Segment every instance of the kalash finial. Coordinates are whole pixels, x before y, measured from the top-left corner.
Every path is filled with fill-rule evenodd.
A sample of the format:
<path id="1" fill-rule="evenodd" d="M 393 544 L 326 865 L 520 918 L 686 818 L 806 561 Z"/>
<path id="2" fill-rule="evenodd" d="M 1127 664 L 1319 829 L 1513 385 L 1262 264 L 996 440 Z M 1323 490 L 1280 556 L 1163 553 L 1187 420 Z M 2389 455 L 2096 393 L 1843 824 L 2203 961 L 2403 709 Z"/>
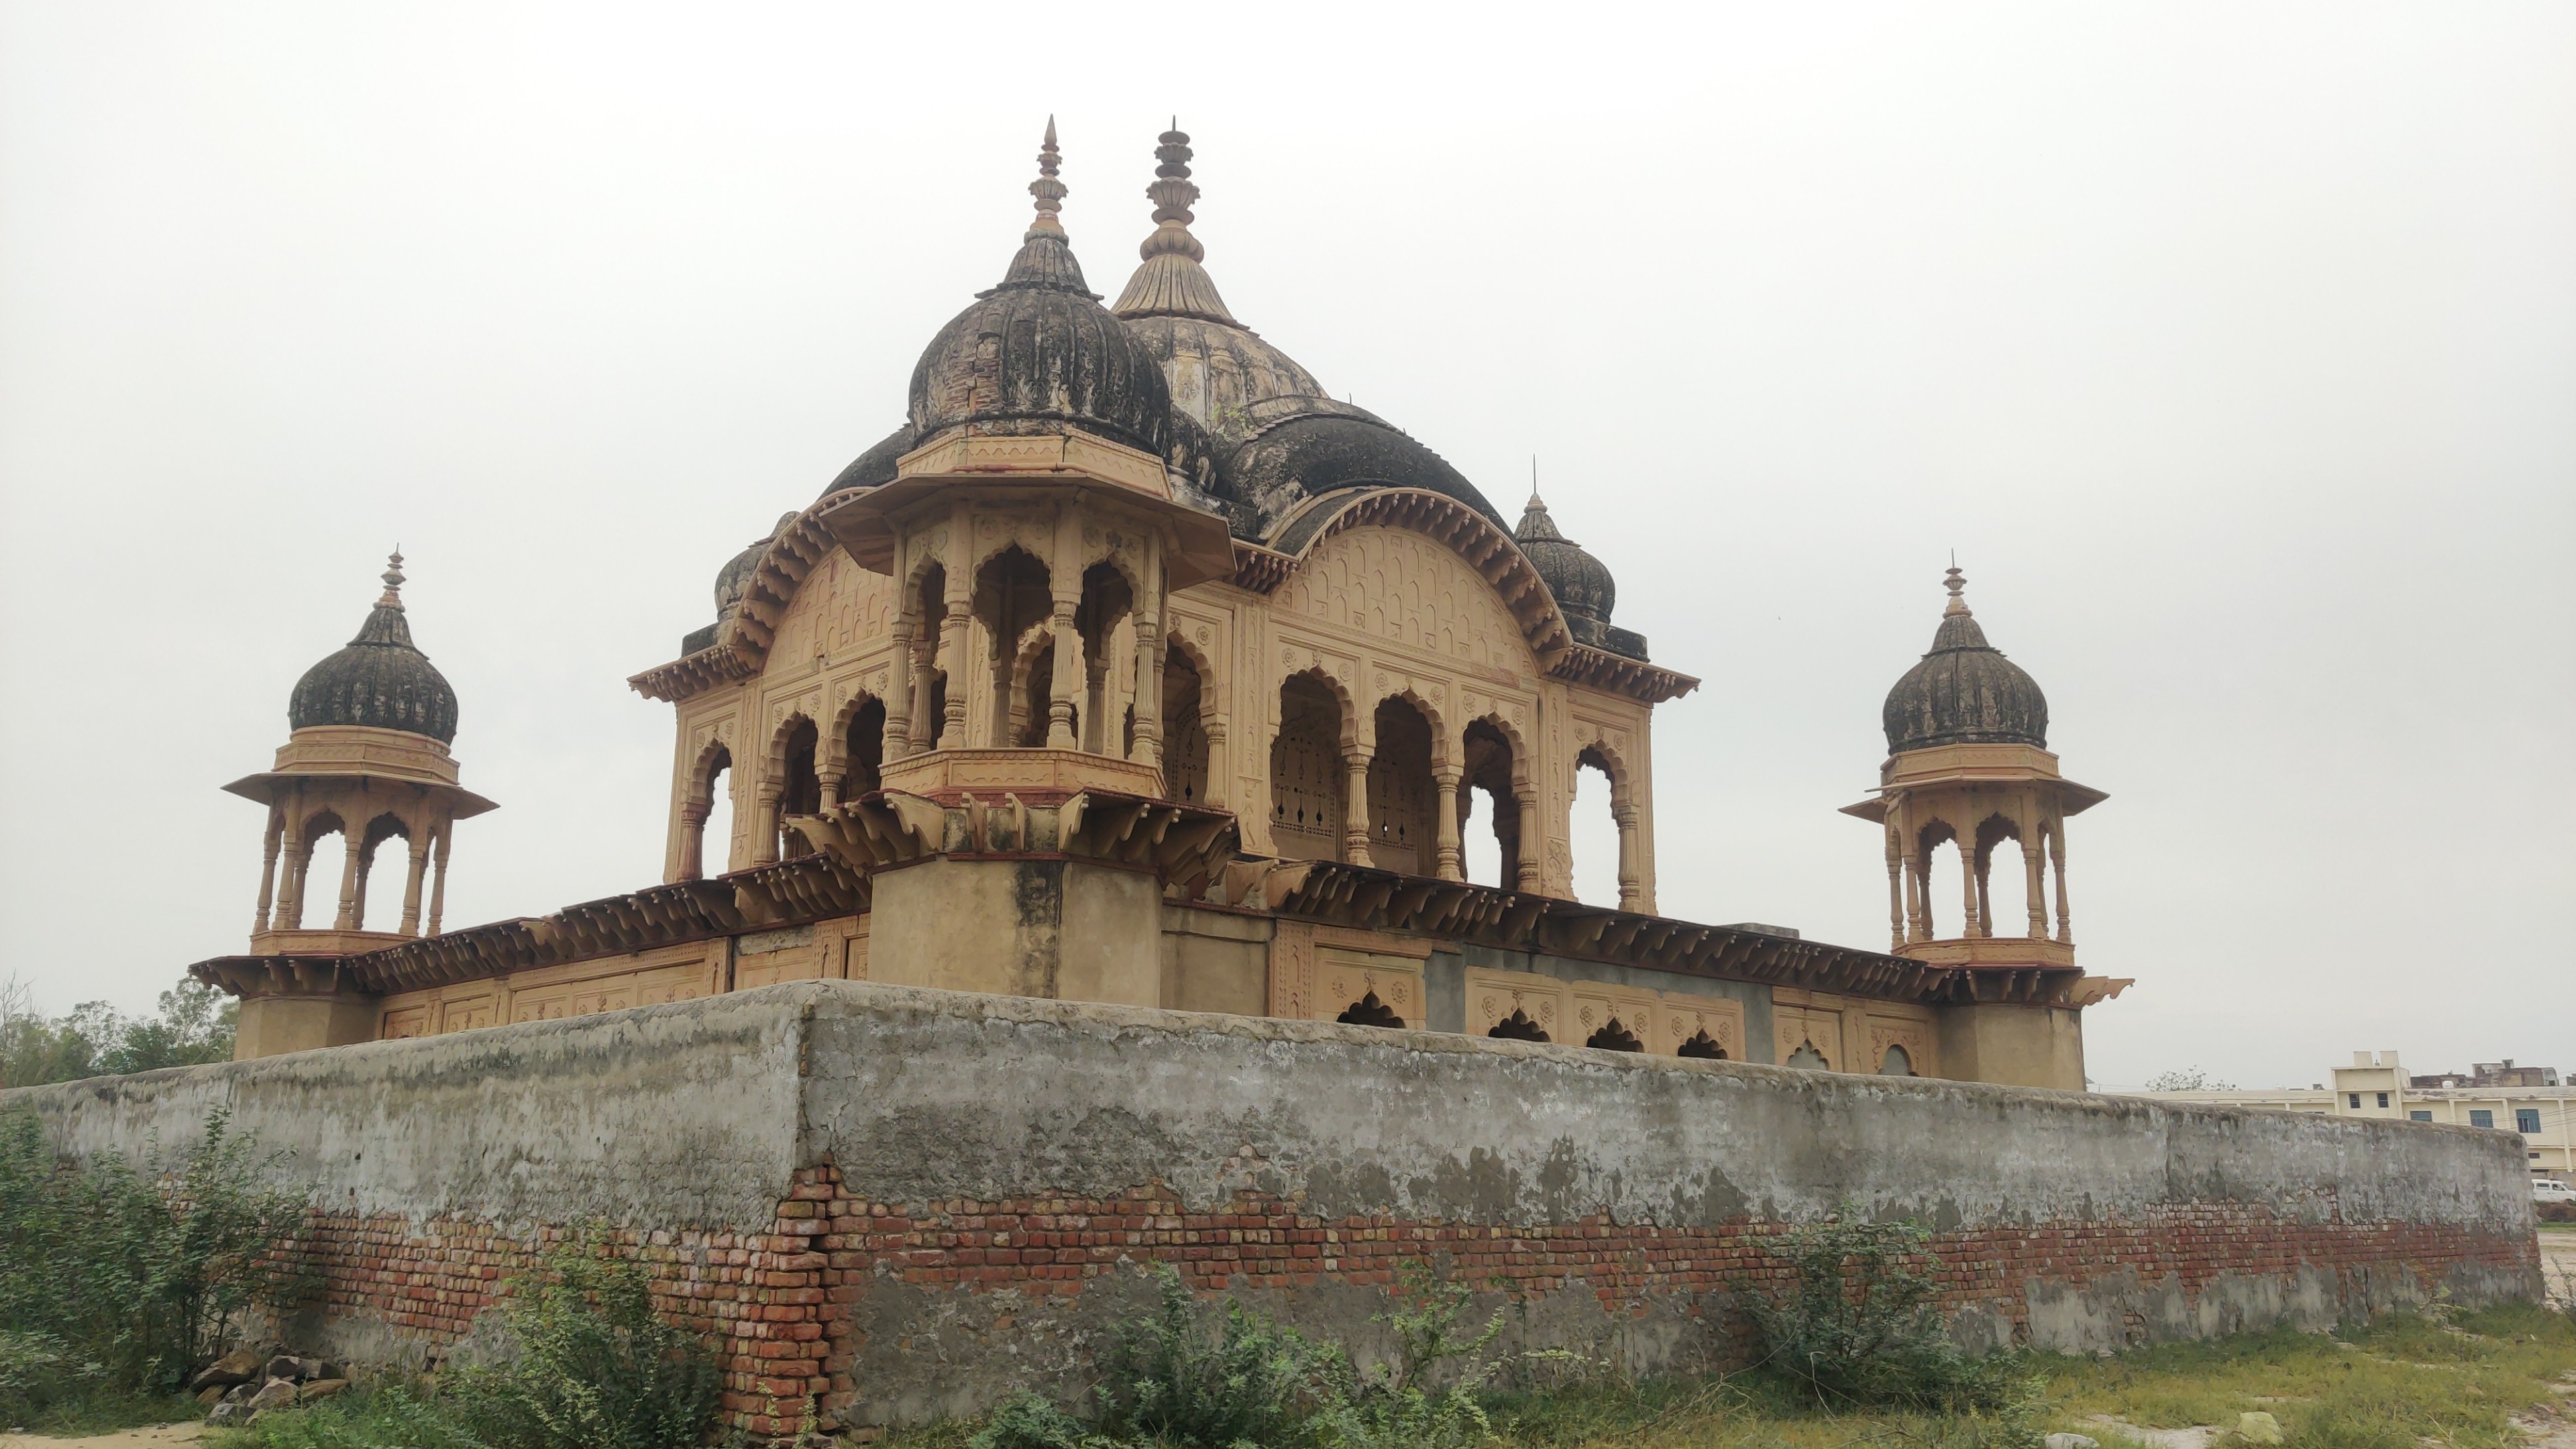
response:
<path id="1" fill-rule="evenodd" d="M 1042 236 L 1064 240 L 1065 234 L 1057 218 L 1068 189 L 1058 178 L 1060 159 L 1054 116 L 1050 115 L 1041 151 L 1037 158 L 1040 174 L 1027 188 L 1035 199 L 1036 216 L 1023 241 L 1039 240 Z"/>
<path id="2" fill-rule="evenodd" d="M 1152 217 L 1157 229 L 1140 245 L 1140 256 L 1148 261 L 1160 255 L 1182 255 L 1195 262 L 1204 260 L 1205 250 L 1187 228 L 1195 217 L 1190 208 L 1202 192 L 1191 180 L 1189 136 L 1178 129 L 1176 115 L 1170 129 L 1158 136 L 1156 180 L 1147 187 L 1146 196 L 1156 204 Z"/>
<path id="3" fill-rule="evenodd" d="M 381 577 L 385 585 L 385 591 L 377 602 L 377 607 L 401 610 L 403 606 L 398 591 L 406 579 L 402 571 L 403 558 L 398 545 L 389 556 L 389 567 Z"/>
<path id="4" fill-rule="evenodd" d="M 1951 565 L 1946 572 L 1945 583 L 1949 596 L 1944 612 L 1944 617 L 1971 615 L 1971 611 L 1964 601 L 1964 574 L 1956 565 L 1954 551 Z"/>

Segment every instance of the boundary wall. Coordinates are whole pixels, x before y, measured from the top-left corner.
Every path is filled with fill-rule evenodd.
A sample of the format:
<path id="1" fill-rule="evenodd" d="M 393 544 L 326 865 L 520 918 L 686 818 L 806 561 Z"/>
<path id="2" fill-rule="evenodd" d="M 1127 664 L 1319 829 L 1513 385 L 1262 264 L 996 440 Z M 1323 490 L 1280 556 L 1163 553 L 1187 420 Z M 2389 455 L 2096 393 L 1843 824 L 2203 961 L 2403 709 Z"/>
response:
<path id="1" fill-rule="evenodd" d="M 181 1142 L 220 1106 L 316 1191 L 310 1240 L 325 1269 L 321 1303 L 287 1327 L 303 1343 L 363 1361 L 420 1365 L 476 1350 L 501 1281 L 555 1234 L 603 1220 L 653 1265 L 663 1308 L 723 1343 L 730 1415 L 753 1432 L 902 1423 L 977 1411 L 1015 1387 L 1076 1391 L 1107 1325 L 1151 1300 L 1147 1263 L 1373 1352 L 1400 1266 L 1425 1259 L 1515 1302 L 1515 1340 L 1613 1354 L 1640 1373 L 1730 1362 L 1743 1348 L 1731 1295 L 1777 1274 L 1770 1235 L 1845 1205 L 1932 1222 L 1955 1334 L 2082 1352 L 2287 1322 L 2311 1328 L 2448 1293 L 2469 1304 L 2540 1292 L 2533 1211 L 2518 1139 L 2507 1133 L 1607 1052 L 1448 1035 L 814 981 L 612 1013 L 0 1093 L 0 1109 L 33 1106 L 68 1156 Z"/>

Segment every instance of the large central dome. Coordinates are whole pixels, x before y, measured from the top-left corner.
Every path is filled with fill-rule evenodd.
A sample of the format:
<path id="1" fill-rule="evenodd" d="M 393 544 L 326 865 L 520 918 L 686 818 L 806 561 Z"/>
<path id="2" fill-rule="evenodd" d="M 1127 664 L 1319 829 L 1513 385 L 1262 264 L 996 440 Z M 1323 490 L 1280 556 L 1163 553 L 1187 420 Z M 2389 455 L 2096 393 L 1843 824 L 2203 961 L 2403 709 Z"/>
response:
<path id="1" fill-rule="evenodd" d="M 909 425 L 914 445 L 929 443 L 940 432 L 961 426 L 983 434 L 1048 433 L 1074 428 L 1162 456 L 1170 440 L 1170 397 L 1159 359 L 1090 293 L 1056 215 L 1067 189 L 1057 178 L 1058 150 L 1052 120 L 1039 159 L 1041 175 L 1030 187 L 1038 214 L 1001 282 L 944 326 L 920 356 L 909 387 Z"/>

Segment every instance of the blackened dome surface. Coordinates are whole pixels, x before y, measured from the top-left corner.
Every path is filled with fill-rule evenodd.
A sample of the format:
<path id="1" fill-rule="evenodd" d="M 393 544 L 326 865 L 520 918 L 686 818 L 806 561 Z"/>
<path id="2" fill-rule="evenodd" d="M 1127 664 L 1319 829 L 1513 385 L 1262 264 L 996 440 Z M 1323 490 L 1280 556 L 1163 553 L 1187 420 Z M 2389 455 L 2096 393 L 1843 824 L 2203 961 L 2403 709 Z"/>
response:
<path id="1" fill-rule="evenodd" d="M 413 643 L 402 605 L 390 587 L 349 644 L 310 668 L 296 684 L 290 699 L 290 725 L 296 730 L 318 726 L 361 726 L 413 732 L 446 743 L 454 740 L 459 708 L 453 688 Z"/>
<path id="2" fill-rule="evenodd" d="M 1548 587 L 1579 641 L 1598 645 L 1615 606 L 1615 581 L 1605 564 L 1557 530 L 1544 503 L 1534 492 L 1515 535 L 1520 547 Z"/>
<path id="3" fill-rule="evenodd" d="M 1074 428 L 1162 456 L 1169 436 L 1170 397 L 1159 358 L 1088 291 L 1072 253 L 1060 235 L 1033 229 L 1001 285 L 984 294 L 942 328 L 922 354 L 910 382 L 909 425 L 921 441 L 952 427 L 971 424 L 978 433 L 1049 433 Z"/>
<path id="4" fill-rule="evenodd" d="M 841 471 L 824 491 L 822 497 L 857 488 L 876 486 L 894 480 L 898 459 L 914 447 L 916 435 L 910 424 L 906 423 L 872 446 Z"/>
<path id="5" fill-rule="evenodd" d="M 1989 645 L 1980 627 L 1954 591 L 1951 609 L 1942 619 L 1931 650 L 1896 683 L 1883 704 L 1883 724 L 1891 754 L 1949 744 L 2004 743 L 2045 747 L 2048 716 L 2045 696 L 2031 676 Z"/>
<path id="6" fill-rule="evenodd" d="M 1464 476 L 1432 450 L 1394 428 L 1372 420 L 1338 415 L 1305 415 L 1267 429 L 1237 450 L 1229 461 L 1224 479 L 1233 497 L 1261 519 L 1264 533 L 1307 500 L 1347 488 L 1420 488 L 1445 496 L 1474 509 L 1501 530 L 1509 527 L 1491 504 Z M 1270 542 L 1291 552 L 1302 546 L 1304 540 L 1284 535 Z"/>

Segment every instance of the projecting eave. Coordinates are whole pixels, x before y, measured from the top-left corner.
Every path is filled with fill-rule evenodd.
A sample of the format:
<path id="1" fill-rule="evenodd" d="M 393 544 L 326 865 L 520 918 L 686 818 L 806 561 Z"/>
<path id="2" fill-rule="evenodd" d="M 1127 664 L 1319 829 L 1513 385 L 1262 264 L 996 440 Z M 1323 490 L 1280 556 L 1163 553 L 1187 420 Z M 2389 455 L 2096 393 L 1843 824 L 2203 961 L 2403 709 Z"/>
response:
<path id="1" fill-rule="evenodd" d="M 2042 782 L 2057 795 L 2060 815 L 2072 816 L 2108 799 L 2107 792 L 2062 779 L 2052 779 Z M 1981 775 L 1965 772 L 1909 779 L 1904 788 L 1913 789 L 1956 784 L 2010 784 L 2014 777 Z M 1891 803 L 1891 790 L 1839 808 L 1839 812 L 1875 823 L 1883 822 Z"/>

